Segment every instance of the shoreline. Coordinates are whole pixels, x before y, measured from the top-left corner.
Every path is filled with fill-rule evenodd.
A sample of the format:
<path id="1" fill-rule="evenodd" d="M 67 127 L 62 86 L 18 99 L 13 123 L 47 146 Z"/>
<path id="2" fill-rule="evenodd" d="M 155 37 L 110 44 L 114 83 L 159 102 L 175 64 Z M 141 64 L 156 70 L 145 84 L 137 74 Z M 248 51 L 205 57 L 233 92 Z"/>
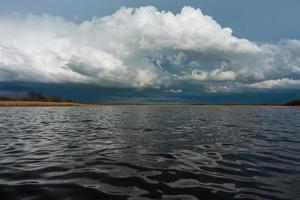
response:
<path id="1" fill-rule="evenodd" d="M 51 102 L 33 101 L 0 101 L 0 107 L 79 107 L 83 105 L 81 103 L 65 102 Z"/>
<path id="2" fill-rule="evenodd" d="M 92 103 L 86 103 L 64 102 L 53 102 L 31 101 L 0 101 L 0 107 L 108 107 L 112 106 L 113 107 L 209 107 L 214 107 L 227 108 L 225 107 L 232 108 L 281 108 L 300 107 L 298 106 L 277 105 L 259 104 L 137 104 L 129 104 L 123 103 L 113 104 L 115 103 L 108 104 L 102 103 L 104 104 L 98 103 L 100 104 Z"/>

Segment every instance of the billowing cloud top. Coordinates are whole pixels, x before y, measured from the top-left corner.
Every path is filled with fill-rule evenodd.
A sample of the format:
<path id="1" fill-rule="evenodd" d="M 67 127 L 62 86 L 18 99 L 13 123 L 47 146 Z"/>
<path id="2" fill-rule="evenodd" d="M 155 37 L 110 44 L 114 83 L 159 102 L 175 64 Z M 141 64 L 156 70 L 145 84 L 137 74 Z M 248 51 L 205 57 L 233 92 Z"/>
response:
<path id="1" fill-rule="evenodd" d="M 184 7 L 179 14 L 164 11 L 160 12 L 155 7 L 142 7 L 137 9 L 127 8 L 122 8 L 111 16 L 97 18 L 77 24 L 60 18 L 47 15 L 39 16 L 34 15 L 2 17 L 0 21 L 0 82 L 73 83 L 91 84 L 106 87 L 149 88 L 165 88 L 174 93 L 185 92 L 178 88 L 173 87 L 189 83 L 198 84 L 205 92 L 232 92 L 250 90 L 280 88 L 298 88 L 300 84 L 300 40 L 284 40 L 276 44 L 257 44 L 248 40 L 234 37 L 231 28 L 223 28 L 211 17 L 203 14 L 200 9 L 195 9 L 191 7 Z"/>

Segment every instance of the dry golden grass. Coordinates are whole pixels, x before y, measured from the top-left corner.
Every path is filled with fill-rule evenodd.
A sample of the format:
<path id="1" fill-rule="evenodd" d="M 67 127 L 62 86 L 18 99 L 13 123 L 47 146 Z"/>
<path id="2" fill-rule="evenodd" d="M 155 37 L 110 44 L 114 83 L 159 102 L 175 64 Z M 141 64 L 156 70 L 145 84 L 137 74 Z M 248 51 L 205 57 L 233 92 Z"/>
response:
<path id="1" fill-rule="evenodd" d="M 53 107 L 66 107 L 73 106 L 71 107 L 78 106 L 83 106 L 84 104 L 68 102 L 48 102 L 30 101 L 0 101 L 0 107 Z"/>

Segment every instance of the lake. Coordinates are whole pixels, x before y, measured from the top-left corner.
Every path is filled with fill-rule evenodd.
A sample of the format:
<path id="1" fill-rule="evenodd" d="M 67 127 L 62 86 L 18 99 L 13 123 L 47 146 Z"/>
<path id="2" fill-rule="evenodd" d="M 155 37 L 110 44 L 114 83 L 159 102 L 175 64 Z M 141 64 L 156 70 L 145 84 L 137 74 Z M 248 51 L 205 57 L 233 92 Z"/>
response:
<path id="1" fill-rule="evenodd" d="M 137 200 L 141 199 L 192 200 L 196 199 L 213 200 L 246 199 L 268 199 L 272 200 L 287 199 L 300 199 L 300 109 L 296 108 L 246 107 L 160 106 L 103 106 L 105 107 L 25 108 L 0 108 L 0 199 L 85 199 L 124 199 Z"/>

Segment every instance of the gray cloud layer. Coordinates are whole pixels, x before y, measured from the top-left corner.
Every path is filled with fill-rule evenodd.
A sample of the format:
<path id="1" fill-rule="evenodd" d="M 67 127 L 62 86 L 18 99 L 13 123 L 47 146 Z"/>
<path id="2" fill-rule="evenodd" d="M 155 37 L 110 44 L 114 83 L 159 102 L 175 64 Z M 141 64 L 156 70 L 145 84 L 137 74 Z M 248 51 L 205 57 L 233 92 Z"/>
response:
<path id="1" fill-rule="evenodd" d="M 169 88 L 169 92 L 178 93 L 185 92 L 178 88 L 173 88 L 174 85 L 183 87 L 188 81 L 197 84 L 207 92 L 235 92 L 248 90 L 298 88 L 300 84 L 300 40 L 284 40 L 276 44 L 259 44 L 245 39 L 234 37 L 230 28 L 223 28 L 211 17 L 203 14 L 200 9 L 195 9 L 191 7 L 184 7 L 179 15 L 164 11 L 160 12 L 155 7 L 142 7 L 137 9 L 127 8 L 122 8 L 111 16 L 97 18 L 78 24 L 67 21 L 62 18 L 47 15 L 39 16 L 32 15 L 22 16 L 16 16 L 0 19 L 0 82 L 11 82 L 76 83 L 91 84 L 106 87 L 153 88 Z"/>

